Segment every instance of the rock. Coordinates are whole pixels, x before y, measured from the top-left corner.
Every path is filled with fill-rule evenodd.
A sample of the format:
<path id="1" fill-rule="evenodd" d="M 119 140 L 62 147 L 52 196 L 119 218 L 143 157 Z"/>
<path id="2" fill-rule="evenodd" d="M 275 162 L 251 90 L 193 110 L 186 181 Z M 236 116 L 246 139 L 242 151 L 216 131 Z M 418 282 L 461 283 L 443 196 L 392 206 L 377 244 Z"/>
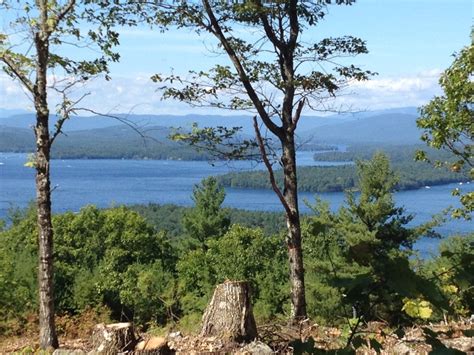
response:
<path id="1" fill-rule="evenodd" d="M 239 353 L 242 354 L 263 355 L 267 355 L 274 354 L 274 351 L 266 344 L 262 342 L 258 341 L 253 341 L 241 349 Z"/>
<path id="2" fill-rule="evenodd" d="M 182 336 L 181 332 L 179 331 L 175 331 L 177 332 L 173 332 L 168 335 L 168 339 L 181 338 Z"/>
<path id="3" fill-rule="evenodd" d="M 168 355 L 175 354 L 175 351 L 171 349 L 166 338 L 162 337 L 151 337 L 151 338 L 141 341 L 136 345 L 135 349 L 134 354 L 145 354 L 149 355 L 153 354 L 162 355 Z"/>
<path id="4" fill-rule="evenodd" d="M 398 342 L 393 348 L 393 352 L 396 354 L 411 354 L 412 352 L 412 350 L 409 346 L 404 343 L 406 342 Z"/>
<path id="5" fill-rule="evenodd" d="M 140 342 L 136 345 L 135 350 L 153 350 L 162 347 L 167 344 L 167 340 L 163 337 L 151 337 L 150 339 L 144 340 Z"/>
<path id="6" fill-rule="evenodd" d="M 82 355 L 86 354 L 86 352 L 82 350 L 70 349 L 56 349 L 55 351 L 54 349 L 53 355 Z"/>
<path id="7" fill-rule="evenodd" d="M 460 337 L 452 339 L 442 339 L 441 341 L 445 346 L 449 348 L 456 349 L 463 352 L 468 353 L 474 352 L 474 339 L 470 337 L 468 337 L 462 336 L 464 337 Z"/>

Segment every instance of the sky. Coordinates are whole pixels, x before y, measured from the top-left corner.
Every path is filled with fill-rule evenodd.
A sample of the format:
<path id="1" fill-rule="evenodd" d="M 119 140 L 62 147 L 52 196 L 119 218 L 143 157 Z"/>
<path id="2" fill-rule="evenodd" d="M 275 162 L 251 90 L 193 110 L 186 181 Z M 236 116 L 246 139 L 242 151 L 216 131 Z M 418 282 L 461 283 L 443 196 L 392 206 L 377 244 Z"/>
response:
<path id="1" fill-rule="evenodd" d="M 353 58 L 352 62 L 364 68 L 379 73 L 372 80 L 352 85 L 349 93 L 338 99 L 341 104 L 350 106 L 355 109 L 371 110 L 424 105 L 435 95 L 440 94 L 438 83 L 439 76 L 452 62 L 454 53 L 471 42 L 470 36 L 473 14 L 472 0 L 359 0 L 352 6 L 330 6 L 326 19 L 315 28 L 303 34 L 306 41 L 315 41 L 329 36 L 352 35 L 365 39 L 370 53 Z M 173 101 L 162 101 L 156 85 L 150 81 L 150 76 L 156 73 L 166 74 L 172 72 L 183 75 L 190 69 L 205 70 L 216 63 L 229 64 L 227 57 L 214 55 L 208 50 L 215 47 L 216 42 L 208 36 L 200 37 L 186 30 L 171 30 L 164 33 L 142 26 L 120 30 L 121 36 L 120 44 L 121 61 L 111 66 L 111 82 L 96 79 L 82 89 L 91 93 L 83 103 L 89 107 L 102 112 L 148 114 L 223 113 L 210 109 L 198 109 Z M 32 110 L 31 102 L 18 84 L 12 81 L 2 73 L 0 77 L 0 109 L 21 109 Z M 248 29 L 243 28 L 238 31 L 245 36 Z"/>

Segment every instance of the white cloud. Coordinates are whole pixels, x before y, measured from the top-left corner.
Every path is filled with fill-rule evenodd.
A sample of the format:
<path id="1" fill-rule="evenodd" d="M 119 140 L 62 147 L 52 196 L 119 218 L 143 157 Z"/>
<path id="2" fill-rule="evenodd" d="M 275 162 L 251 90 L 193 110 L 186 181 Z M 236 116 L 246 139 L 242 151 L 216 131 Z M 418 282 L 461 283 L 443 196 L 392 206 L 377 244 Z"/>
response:
<path id="1" fill-rule="evenodd" d="M 117 113 L 130 112 L 136 114 L 172 114 L 179 115 L 193 113 L 233 114 L 231 111 L 218 111 L 207 108 L 202 109 L 193 107 L 171 100 L 163 101 L 159 92 L 157 92 L 158 85 L 150 80 L 148 74 L 141 73 L 135 77 L 115 77 L 110 81 L 99 79 L 93 80 L 77 90 L 72 96 L 78 98 L 86 92 L 90 93 L 81 104 L 85 107 L 105 113 Z M 420 106 L 427 103 L 433 96 L 440 93 L 438 81 L 441 70 L 434 69 L 414 76 L 394 77 L 377 77 L 372 80 L 364 82 L 355 82 L 351 84 L 346 94 L 336 99 L 336 105 L 349 106 L 354 109 L 374 110 L 378 109 L 413 106 Z M 11 109 L 32 109 L 32 105 L 26 94 L 22 91 L 21 86 L 3 74 L 0 74 L 0 108 Z M 54 106 L 58 101 L 58 96 L 50 93 L 51 111 L 54 112 Z"/>
<path id="2" fill-rule="evenodd" d="M 5 109 L 15 109 L 32 110 L 32 101 L 28 95 L 23 89 L 19 82 L 14 81 L 8 76 L 0 71 L 0 108 Z"/>
<path id="3" fill-rule="evenodd" d="M 388 108 L 415 106 L 417 107 L 425 104 L 434 96 L 440 94 L 441 91 L 438 82 L 442 70 L 434 69 L 433 70 L 422 72 L 412 76 L 392 77 L 377 77 L 371 80 L 362 82 L 353 82 L 348 89 L 352 93 L 337 100 L 342 104 L 351 106 L 357 109 L 363 109 L 372 110 Z"/>
<path id="4" fill-rule="evenodd" d="M 442 71 L 436 70 L 432 70 L 428 72 L 421 73 L 416 76 L 393 78 L 377 78 L 367 81 L 359 82 L 355 82 L 350 86 L 355 89 L 380 90 L 384 90 L 392 92 L 399 92 L 401 93 L 419 91 L 430 89 L 437 85 L 438 79 Z"/>

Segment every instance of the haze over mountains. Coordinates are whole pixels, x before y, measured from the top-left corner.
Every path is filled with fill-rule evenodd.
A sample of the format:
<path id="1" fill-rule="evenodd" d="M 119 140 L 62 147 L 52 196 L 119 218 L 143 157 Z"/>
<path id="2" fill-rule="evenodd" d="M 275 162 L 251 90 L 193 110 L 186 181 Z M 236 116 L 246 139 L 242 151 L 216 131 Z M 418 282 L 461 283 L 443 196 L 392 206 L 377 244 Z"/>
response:
<path id="1" fill-rule="evenodd" d="M 329 144 L 357 144 L 361 143 L 388 144 L 418 144 L 421 131 L 416 127 L 417 112 L 415 107 L 409 107 L 379 111 L 370 111 L 351 114 L 342 114 L 324 117 L 308 116 L 300 118 L 298 129 L 299 140 L 306 142 Z M 198 122 L 199 126 L 242 126 L 242 135 L 254 135 L 251 116 L 240 115 L 230 116 L 208 115 L 193 115 L 184 116 L 164 115 L 117 115 L 145 132 L 155 140 L 165 141 L 171 127 L 190 128 L 193 122 Z M 100 146 L 117 140 L 132 145 L 142 140 L 138 134 L 128 126 L 113 118 L 95 116 L 91 117 L 74 117 L 64 125 L 64 130 L 68 136 L 57 141 L 63 147 L 81 145 L 86 142 L 95 142 Z M 22 151 L 22 147 L 33 147 L 32 132 L 31 128 L 35 121 L 35 116 L 31 113 L 8 115 L 3 109 L 0 113 L 0 148 L 10 147 L 16 151 Z M 51 125 L 54 125 L 56 119 L 53 115 Z"/>

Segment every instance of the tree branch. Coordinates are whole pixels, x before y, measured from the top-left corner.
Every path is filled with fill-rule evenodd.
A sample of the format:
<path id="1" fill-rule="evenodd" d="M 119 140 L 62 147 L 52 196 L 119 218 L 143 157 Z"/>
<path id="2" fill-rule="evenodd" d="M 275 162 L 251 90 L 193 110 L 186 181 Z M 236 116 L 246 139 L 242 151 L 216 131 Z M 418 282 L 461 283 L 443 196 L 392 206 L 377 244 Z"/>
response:
<path id="1" fill-rule="evenodd" d="M 114 115 L 101 113 L 91 109 L 85 108 L 75 108 L 74 111 L 81 111 L 88 112 L 101 117 L 113 118 L 126 125 L 129 127 L 142 137 L 143 139 L 150 138 L 145 135 L 134 123 L 129 120 L 125 118 Z"/>
<path id="2" fill-rule="evenodd" d="M 21 74 L 20 70 L 16 66 L 11 59 L 4 54 L 0 58 L 1 61 L 5 63 L 18 80 L 20 80 L 22 83 L 30 93 L 34 93 L 34 88 L 33 84 L 25 75 Z"/>
<path id="3" fill-rule="evenodd" d="M 63 7 L 57 16 L 57 23 L 58 23 L 72 10 L 74 6 L 76 1 L 74 0 L 69 0 L 67 4 Z"/>
<path id="4" fill-rule="evenodd" d="M 285 210 L 286 214 L 291 217 L 292 212 L 288 204 L 276 182 L 272 165 L 271 164 L 268 159 L 264 144 L 263 139 L 260 132 L 257 120 L 255 115 L 253 118 L 257 141 L 260 151 L 262 159 L 269 173 L 269 177 L 272 188 L 278 197 Z"/>
<path id="5" fill-rule="evenodd" d="M 296 111 L 292 120 L 292 124 L 290 125 L 290 129 L 293 133 L 296 130 L 298 122 L 301 116 L 302 110 L 305 104 L 306 98 L 304 98 L 298 102 L 298 105 Z"/>
<path id="6" fill-rule="evenodd" d="M 67 104 L 68 100 L 67 100 L 65 91 L 66 91 L 68 87 L 69 87 L 75 84 L 72 84 L 69 86 L 61 92 L 63 96 L 63 113 L 60 118 L 57 122 L 55 126 L 55 130 L 51 138 L 50 139 L 50 145 L 52 145 L 59 134 L 63 133 L 62 128 L 64 124 L 70 117 L 71 112 L 75 112 L 73 111 L 77 108 L 74 107 L 80 102 L 87 96 L 91 93 L 86 93 L 81 96 L 80 98 L 73 102 L 67 108 Z"/>
<path id="7" fill-rule="evenodd" d="M 255 2 L 258 8 L 259 13 L 259 17 L 262 22 L 264 29 L 265 32 L 267 36 L 274 45 L 280 50 L 282 50 L 283 46 L 283 42 L 277 38 L 275 34 L 273 29 L 268 21 L 268 19 L 264 11 L 261 1 L 257 1 Z"/>
<path id="8" fill-rule="evenodd" d="M 211 25 L 214 29 L 214 34 L 219 40 L 227 53 L 239 75 L 240 79 L 246 90 L 249 97 L 254 104 L 260 117 L 264 123 L 272 133 L 279 137 L 283 136 L 283 130 L 273 122 L 265 110 L 264 106 L 256 93 L 247 75 L 243 66 L 236 53 L 225 36 L 213 12 L 208 0 L 203 0 L 202 2 L 205 10 L 209 18 Z"/>
<path id="9" fill-rule="evenodd" d="M 288 41 L 289 49 L 290 47 L 291 52 L 293 52 L 296 47 L 297 40 L 299 32 L 299 22 L 297 8 L 297 0 L 291 0 L 289 4 L 289 11 L 290 31 L 290 35 Z"/>

